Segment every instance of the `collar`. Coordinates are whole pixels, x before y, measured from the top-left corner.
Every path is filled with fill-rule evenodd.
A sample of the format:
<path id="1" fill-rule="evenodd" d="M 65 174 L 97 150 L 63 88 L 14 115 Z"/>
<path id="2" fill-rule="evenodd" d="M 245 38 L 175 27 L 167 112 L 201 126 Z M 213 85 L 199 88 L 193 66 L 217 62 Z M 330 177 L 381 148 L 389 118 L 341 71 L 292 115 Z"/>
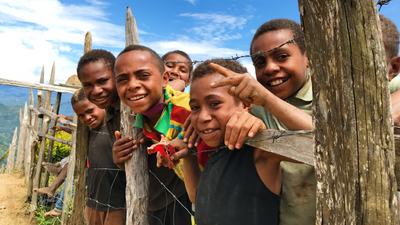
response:
<path id="1" fill-rule="evenodd" d="M 299 99 L 305 101 L 312 101 L 313 99 L 312 86 L 311 77 L 309 77 L 305 85 L 297 92 L 291 96 L 286 100 L 290 101 L 292 99 Z"/>

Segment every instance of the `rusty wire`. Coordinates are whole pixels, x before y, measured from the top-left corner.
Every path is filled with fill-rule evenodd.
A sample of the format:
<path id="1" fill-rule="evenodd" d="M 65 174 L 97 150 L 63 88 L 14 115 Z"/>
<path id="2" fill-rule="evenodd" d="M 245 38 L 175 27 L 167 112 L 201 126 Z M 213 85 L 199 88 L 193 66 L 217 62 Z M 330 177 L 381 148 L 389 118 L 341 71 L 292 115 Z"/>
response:
<path id="1" fill-rule="evenodd" d="M 379 5 L 379 7 L 378 11 L 380 11 L 380 9 L 381 9 L 383 5 L 388 5 L 391 0 L 378 0 L 377 5 Z"/>

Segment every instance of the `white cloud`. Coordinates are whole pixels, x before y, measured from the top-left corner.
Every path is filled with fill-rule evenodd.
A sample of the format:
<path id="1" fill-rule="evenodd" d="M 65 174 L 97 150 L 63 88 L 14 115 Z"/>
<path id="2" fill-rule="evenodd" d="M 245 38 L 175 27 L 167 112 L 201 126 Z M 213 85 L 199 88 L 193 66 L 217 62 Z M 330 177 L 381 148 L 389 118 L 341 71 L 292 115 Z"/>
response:
<path id="1" fill-rule="evenodd" d="M 229 15 L 218 14 L 214 13 L 206 13 L 202 14 L 198 13 L 184 13 L 179 16 L 190 17 L 196 20 L 196 23 L 200 25 L 191 29 L 190 30 L 203 37 L 207 39 L 211 39 L 215 41 L 229 40 L 240 39 L 242 36 L 238 33 L 231 33 L 236 29 L 242 29 L 246 23 L 247 19 L 241 17 L 237 17 Z"/>
<path id="2" fill-rule="evenodd" d="M 72 50 L 70 46 L 61 46 L 58 48 L 62 51 L 70 52 Z"/>

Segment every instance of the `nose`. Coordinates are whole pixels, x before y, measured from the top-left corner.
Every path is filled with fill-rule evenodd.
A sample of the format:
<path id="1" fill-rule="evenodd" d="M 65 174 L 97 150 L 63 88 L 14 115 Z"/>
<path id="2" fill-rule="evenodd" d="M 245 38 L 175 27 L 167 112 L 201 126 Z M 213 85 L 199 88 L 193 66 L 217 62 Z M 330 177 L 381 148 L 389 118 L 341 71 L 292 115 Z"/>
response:
<path id="1" fill-rule="evenodd" d="M 264 74 L 268 75 L 272 75 L 279 71 L 280 69 L 279 65 L 273 60 L 270 60 L 266 59 L 266 65 L 265 67 Z"/>
<path id="2" fill-rule="evenodd" d="M 92 92 L 92 95 L 96 95 L 94 96 L 99 95 L 102 93 L 103 89 L 98 85 L 94 85 Z"/>
<path id="3" fill-rule="evenodd" d="M 198 122 L 203 123 L 204 123 L 211 120 L 212 118 L 211 114 L 209 113 L 207 109 L 201 109 L 199 114 L 198 121 Z"/>
<path id="4" fill-rule="evenodd" d="M 91 118 L 91 115 L 89 114 L 85 114 L 84 118 L 85 122 L 89 122 Z"/>
<path id="5" fill-rule="evenodd" d="M 134 90 L 138 88 L 139 88 L 140 84 L 138 80 L 134 78 L 130 78 L 129 81 L 127 89 L 130 90 Z"/>

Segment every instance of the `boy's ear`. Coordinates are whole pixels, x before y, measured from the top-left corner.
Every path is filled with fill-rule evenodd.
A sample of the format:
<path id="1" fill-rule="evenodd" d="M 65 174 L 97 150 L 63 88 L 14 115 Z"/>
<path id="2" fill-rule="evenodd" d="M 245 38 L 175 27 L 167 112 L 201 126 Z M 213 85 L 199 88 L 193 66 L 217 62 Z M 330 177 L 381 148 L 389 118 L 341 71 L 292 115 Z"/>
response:
<path id="1" fill-rule="evenodd" d="M 242 101 L 243 108 L 248 112 L 250 112 L 252 108 L 253 104 L 251 103 L 243 103 Z"/>
<path id="2" fill-rule="evenodd" d="M 305 52 L 304 55 L 306 58 L 306 67 L 309 68 L 309 61 L 307 56 L 307 52 Z"/>
<path id="3" fill-rule="evenodd" d="M 390 81 L 397 76 L 400 72 L 400 55 L 397 56 L 392 58 L 390 61 L 388 68 L 388 75 L 389 81 Z"/>
<path id="4" fill-rule="evenodd" d="M 168 85 L 169 79 L 170 76 L 168 72 L 164 71 L 164 73 L 162 75 L 162 80 L 163 88 L 164 88 Z"/>

